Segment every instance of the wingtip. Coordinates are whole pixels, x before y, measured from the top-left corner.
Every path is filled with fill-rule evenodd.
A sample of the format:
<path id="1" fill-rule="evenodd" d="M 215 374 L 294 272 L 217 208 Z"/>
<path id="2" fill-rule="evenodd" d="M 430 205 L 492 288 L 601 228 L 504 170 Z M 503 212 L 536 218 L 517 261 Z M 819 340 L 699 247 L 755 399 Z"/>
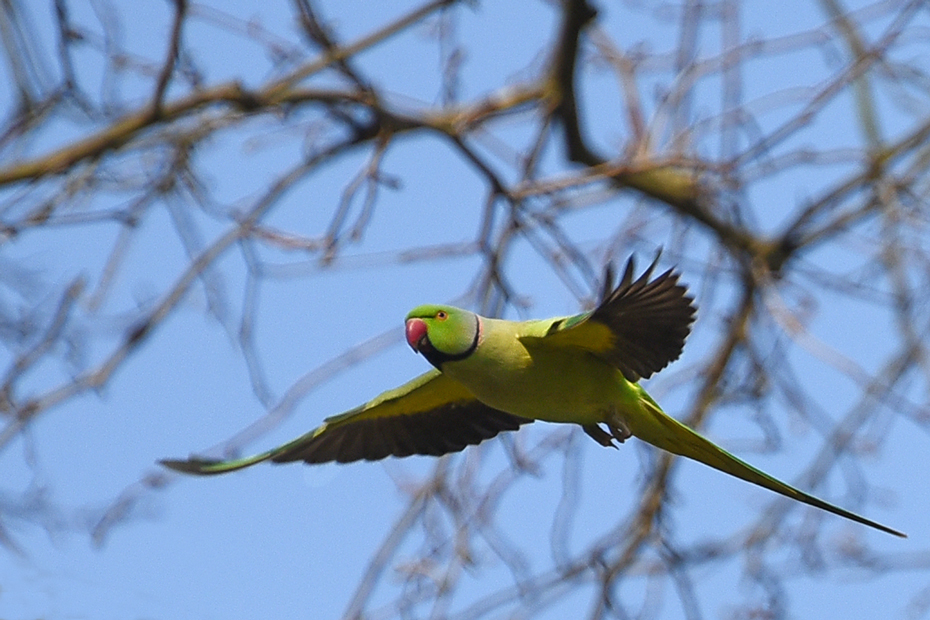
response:
<path id="1" fill-rule="evenodd" d="M 186 474 L 201 475 L 211 475 L 222 474 L 242 469 L 267 460 L 279 453 L 279 448 L 252 456 L 233 460 L 207 459 L 192 457 L 186 460 L 174 459 L 165 459 L 158 461 L 166 468 Z"/>
<path id="2" fill-rule="evenodd" d="M 635 254 L 631 254 L 628 259 L 624 268 L 624 272 L 617 287 L 619 288 L 633 284 L 635 273 Z M 655 256 L 649 265 L 637 279 L 638 282 L 647 282 L 651 276 L 658 264 L 664 249 L 660 246 L 657 250 Z M 612 265 L 608 264 L 608 267 L 612 269 Z M 607 291 L 608 295 L 614 291 Z M 674 271 L 671 268 L 669 272 Z"/>
<path id="3" fill-rule="evenodd" d="M 162 459 L 158 461 L 160 465 L 177 472 L 194 475 L 208 475 L 220 473 L 225 470 L 215 470 L 213 469 L 222 464 L 223 461 L 215 460 L 191 458 L 186 460 L 172 459 Z"/>

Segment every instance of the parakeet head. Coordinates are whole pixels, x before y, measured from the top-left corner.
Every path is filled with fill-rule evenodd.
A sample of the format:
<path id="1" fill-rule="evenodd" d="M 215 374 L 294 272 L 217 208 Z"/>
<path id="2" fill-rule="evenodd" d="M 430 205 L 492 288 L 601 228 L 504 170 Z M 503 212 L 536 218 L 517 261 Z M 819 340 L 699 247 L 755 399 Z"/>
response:
<path id="1" fill-rule="evenodd" d="M 467 357 L 477 348 L 480 334 L 480 318 L 475 313 L 451 306 L 427 305 L 415 308 L 406 316 L 406 338 L 409 345 L 417 352 L 422 354 L 433 365 L 438 368 L 445 362 L 461 360 Z"/>

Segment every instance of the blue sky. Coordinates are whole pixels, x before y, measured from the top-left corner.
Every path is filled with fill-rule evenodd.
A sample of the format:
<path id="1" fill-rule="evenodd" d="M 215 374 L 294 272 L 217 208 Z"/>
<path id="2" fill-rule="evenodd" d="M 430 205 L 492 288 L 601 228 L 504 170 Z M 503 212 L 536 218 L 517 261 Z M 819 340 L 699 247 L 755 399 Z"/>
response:
<path id="1" fill-rule="evenodd" d="M 0 549 L 0 618 L 338 618 L 345 612 L 367 565 L 408 504 L 406 490 L 441 466 L 474 471 L 477 489 L 510 469 L 512 448 L 531 451 L 563 430 L 540 424 L 440 463 L 428 457 L 316 468 L 263 466 L 212 479 L 163 477 L 156 459 L 207 451 L 262 417 L 267 410 L 255 395 L 237 338 L 247 280 L 242 255 L 233 249 L 214 267 L 224 303 L 220 321 L 207 315 L 204 287 L 195 287 L 174 314 L 99 393 L 91 393 L 41 415 L 22 437 L 0 450 L 0 500 L 6 513 L 30 489 L 46 527 L 22 514 L 7 523 L 22 554 Z M 271 402 L 351 347 L 388 333 L 383 349 L 302 394 L 288 417 L 245 449 L 250 452 L 275 445 L 424 371 L 428 365 L 402 343 L 402 318 L 415 304 L 462 299 L 481 264 L 473 253 L 421 262 L 400 260 L 401 250 L 474 240 L 487 189 L 474 171 L 441 140 L 416 138 L 392 145 L 381 170 L 397 178 L 397 189 L 382 189 L 369 227 L 329 269 L 299 251 L 259 249 L 264 266 L 254 338 Z M 497 521 L 532 573 L 551 564 L 552 530 L 566 476 L 576 475 L 578 507 L 565 544 L 571 550 L 609 533 L 638 500 L 645 465 L 654 454 L 637 441 L 606 451 L 575 431 L 576 461 L 548 457 L 535 475 L 525 475 L 501 500 Z M 732 290 L 701 279 L 709 240 L 699 232 L 680 234 L 669 216 L 628 198 L 592 206 L 561 218 L 562 226 L 597 265 L 632 222 L 643 226 L 617 258 L 636 252 L 642 265 L 664 245 L 663 268 L 678 262 L 702 309 L 682 359 L 647 386 L 673 416 L 687 403 L 721 327 Z M 861 538 L 880 551 L 908 556 L 928 549 L 928 496 L 910 492 L 926 485 L 925 428 L 899 419 L 866 427 L 881 435 L 877 449 L 846 465 L 867 481 L 871 494 L 862 507 L 837 468 L 815 492 L 910 534 L 905 542 L 796 507 L 788 522 L 824 519 L 823 559 L 829 567 L 843 541 L 851 551 Z M 149 210 L 136 231 L 100 314 L 80 317 L 75 327 L 87 343 L 80 352 L 88 366 L 103 358 L 124 329 L 122 316 L 159 298 L 189 263 L 170 211 L 190 217 L 201 247 L 224 232 L 228 223 L 178 201 Z M 540 53 L 553 35 L 555 11 L 545 3 L 499 2 L 457 9 L 457 35 L 466 48 L 460 95 L 466 100 L 537 73 L 546 62 Z M 248 205 L 306 148 L 318 118 L 261 117 L 209 141 L 196 155 L 209 192 L 222 206 Z M 805 558 L 778 552 L 748 558 L 787 575 L 790 617 L 907 617 L 911 597 L 925 585 L 926 573 L 840 569 L 821 573 L 803 571 Z M 798 482 L 821 448 L 818 425 L 791 411 L 790 404 L 774 398 L 761 413 L 738 403 L 722 409 L 704 430 L 721 444 L 782 479 Z M 670 507 L 680 543 L 749 526 L 781 500 L 702 466 L 679 462 Z M 101 223 L 28 233 L 0 247 L 2 264 L 29 264 L 47 291 L 59 291 L 81 274 L 93 291 L 120 227 Z M 872 304 L 817 290 L 810 301 L 810 332 L 867 373 L 878 371 L 893 351 L 893 324 Z M 429 23 L 358 57 L 358 64 L 409 109 L 437 103 L 439 53 Z M 744 85 L 764 130 L 773 128 L 800 109 L 789 101 L 833 71 L 832 53 L 803 50 L 750 65 Z M 367 161 L 367 151 L 341 158 L 299 185 L 265 218 L 268 225 L 312 238 L 324 234 L 345 185 Z M 187 37 L 211 84 L 233 78 L 255 86 L 273 76 L 262 50 L 214 23 L 216 13 L 200 8 Z M 788 214 L 846 172 L 848 161 L 811 169 L 793 169 L 752 185 L 749 196 L 760 230 L 775 230 Z M 519 242 L 509 254 L 508 274 L 528 308 L 507 318 L 573 313 L 580 303 L 528 242 Z M 790 357 L 815 405 L 832 420 L 851 410 L 861 395 L 854 374 L 840 372 L 819 346 L 793 348 Z M 728 617 L 765 594 L 742 575 L 753 568 L 726 561 L 694 570 L 700 611 L 707 617 Z M 625 140 L 624 110 L 611 72 L 601 68 L 586 76 L 585 114 L 598 147 L 613 154 Z M 644 39 L 655 51 L 674 49 L 677 32 L 658 19 L 668 7 L 603 3 L 603 32 L 626 45 Z M 113 3 L 123 20 L 122 46 L 144 58 L 160 60 L 169 21 L 166 3 Z M 806 2 L 779 9 L 748 2 L 742 10 L 744 36 L 788 34 L 824 21 Z M 840 148 L 859 145 L 849 96 L 818 116 L 810 131 L 772 156 L 811 144 Z M 401 7 L 330 1 L 324 8 L 343 40 L 353 40 L 403 13 Z M 513 576 L 486 541 L 475 548 L 480 561 L 450 602 L 453 615 Z M 290 4 L 224 3 L 223 11 L 262 27 L 300 49 Z M 866 228 L 804 258 L 818 269 L 853 272 L 866 258 L 874 229 Z M 654 617 L 683 617 L 676 595 L 644 577 L 627 579 L 618 594 L 633 614 L 661 599 Z M 118 497 L 138 497 L 127 519 L 95 546 L 87 533 Z M 590 606 L 591 585 L 557 599 L 544 618 L 571 617 Z M 526 128 L 511 120 L 481 146 L 505 159 Z M 87 125 L 64 121 L 28 146 L 32 155 L 56 147 Z M 68 375 L 67 365 L 48 363 L 39 368 L 24 388 L 39 391 Z M 913 119 L 883 100 L 884 130 L 892 137 L 910 126 Z M 777 419 L 783 441 L 774 451 L 762 445 L 758 412 Z M 694 116 L 710 119 L 719 82 L 708 78 L 699 91 Z M 151 82 L 127 72 L 118 88 L 127 101 L 150 92 Z M 105 92 L 95 54 L 88 51 L 78 71 Z M 75 209 L 108 208 L 129 200 L 115 190 Z M 903 386 L 913 403 L 928 402 L 925 376 Z M 374 593 L 372 608 L 394 599 L 390 575 Z M 422 541 L 414 534 L 402 543 L 400 557 L 414 558 Z M 92 28 L 94 11 L 75 6 L 73 19 Z M 929 248 L 925 221 L 908 243 Z M 709 34 L 698 49 L 711 56 L 720 44 Z M 546 173 L 569 170 L 548 154 Z M 166 482 L 165 488 L 142 490 L 149 477 Z M 646 109 L 660 107 L 644 85 Z M 795 303 L 798 289 L 785 285 L 785 299 Z M 761 97 L 775 90 L 790 103 Z M 669 80 L 660 65 L 653 80 Z M 505 608 L 487 617 L 507 617 Z"/>

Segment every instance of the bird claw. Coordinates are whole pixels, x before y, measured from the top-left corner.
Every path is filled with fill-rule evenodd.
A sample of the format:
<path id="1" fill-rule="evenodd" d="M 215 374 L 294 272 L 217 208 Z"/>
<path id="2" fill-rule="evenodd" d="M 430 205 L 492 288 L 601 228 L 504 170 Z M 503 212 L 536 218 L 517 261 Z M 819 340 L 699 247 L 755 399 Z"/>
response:
<path id="1" fill-rule="evenodd" d="M 606 432 L 598 424 L 586 424 L 581 426 L 586 434 L 587 434 L 601 445 L 607 447 L 611 447 L 618 448 L 613 442 L 613 438 L 611 434 Z"/>
<path id="2" fill-rule="evenodd" d="M 632 436 L 631 432 L 625 421 L 615 412 L 608 420 L 606 423 L 612 436 L 621 443 Z"/>
<path id="3" fill-rule="evenodd" d="M 583 431 L 603 446 L 617 448 L 614 439 L 620 443 L 624 443 L 626 439 L 630 438 L 632 434 L 624 420 L 614 413 L 603 423 L 607 426 L 609 433 L 604 430 L 597 424 L 588 424 L 582 425 Z"/>

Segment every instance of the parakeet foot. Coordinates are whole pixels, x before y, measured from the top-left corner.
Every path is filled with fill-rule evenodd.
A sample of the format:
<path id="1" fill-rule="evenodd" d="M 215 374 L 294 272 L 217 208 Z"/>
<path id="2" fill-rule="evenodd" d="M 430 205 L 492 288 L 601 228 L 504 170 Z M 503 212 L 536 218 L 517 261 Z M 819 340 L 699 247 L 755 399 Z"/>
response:
<path id="1" fill-rule="evenodd" d="M 596 441 L 603 446 L 618 448 L 613 442 L 613 437 L 596 424 L 586 424 L 581 426 L 586 434 L 587 434 Z"/>
<path id="2" fill-rule="evenodd" d="M 631 432 L 625 421 L 615 411 L 608 419 L 606 423 L 612 436 L 621 443 L 632 436 Z"/>

